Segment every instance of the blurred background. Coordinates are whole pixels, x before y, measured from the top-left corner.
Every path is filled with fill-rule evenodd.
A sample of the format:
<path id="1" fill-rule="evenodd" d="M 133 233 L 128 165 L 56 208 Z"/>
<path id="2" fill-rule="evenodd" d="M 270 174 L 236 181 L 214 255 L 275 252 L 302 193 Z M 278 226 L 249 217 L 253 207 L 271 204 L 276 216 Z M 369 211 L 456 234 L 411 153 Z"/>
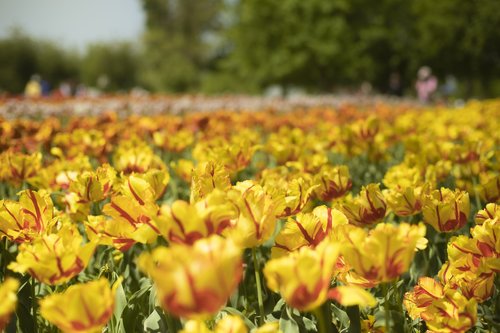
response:
<path id="1" fill-rule="evenodd" d="M 424 76 L 434 78 L 437 83 L 436 93 L 446 98 L 483 98 L 500 96 L 500 1 L 492 0 L 245 0 L 0 0 L 0 95 L 25 94 L 30 80 L 39 83 L 42 94 L 57 94 L 66 95 L 136 91 L 170 93 L 195 93 L 214 94 L 237 93 L 273 95 L 343 93 L 385 94 L 397 96 L 417 96 L 416 85 Z"/>

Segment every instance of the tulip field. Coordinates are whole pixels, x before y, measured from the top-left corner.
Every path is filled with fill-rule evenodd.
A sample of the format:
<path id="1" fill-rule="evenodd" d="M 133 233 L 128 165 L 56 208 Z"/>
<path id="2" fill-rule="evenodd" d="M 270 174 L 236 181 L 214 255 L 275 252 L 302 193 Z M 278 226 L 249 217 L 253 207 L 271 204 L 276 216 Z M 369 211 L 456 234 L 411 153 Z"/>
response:
<path id="1" fill-rule="evenodd" d="M 500 332 L 500 100 L 471 101 L 461 107 L 432 106 L 387 102 L 304 105 L 286 109 L 265 106 L 251 110 L 226 107 L 177 112 L 122 112 L 113 109 L 87 113 L 67 112 L 2 114 L 0 127 L 0 331 L 30 333 L 49 332 L 127 333 L 138 332 L 229 333 L 364 332 L 368 333 L 435 332 Z"/>

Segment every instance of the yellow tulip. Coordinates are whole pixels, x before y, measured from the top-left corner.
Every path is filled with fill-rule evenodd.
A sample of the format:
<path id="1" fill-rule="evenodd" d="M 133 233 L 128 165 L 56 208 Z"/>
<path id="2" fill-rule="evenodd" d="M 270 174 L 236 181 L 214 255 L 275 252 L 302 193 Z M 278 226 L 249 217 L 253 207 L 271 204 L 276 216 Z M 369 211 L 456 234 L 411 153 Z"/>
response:
<path id="1" fill-rule="evenodd" d="M 153 140 L 155 145 L 167 151 L 177 153 L 181 152 L 193 144 L 195 140 L 194 134 L 192 131 L 181 129 L 173 132 L 169 131 L 153 132 Z"/>
<path id="2" fill-rule="evenodd" d="M 11 314 L 15 311 L 17 303 L 17 291 L 19 287 L 19 281 L 12 278 L 6 278 L 4 282 L 0 286 L 0 332 L 4 329 L 10 320 Z"/>
<path id="3" fill-rule="evenodd" d="M 454 266 L 451 262 L 446 262 L 442 267 L 438 274 L 440 280 L 447 286 L 454 289 L 459 289 L 463 295 L 469 299 L 474 297 L 478 303 L 484 302 L 492 296 L 494 291 L 494 287 L 495 273 L 491 271 L 482 272 L 477 269 L 464 271 L 460 268 Z"/>
<path id="4" fill-rule="evenodd" d="M 264 180 L 263 188 L 267 192 L 283 207 L 283 210 L 277 212 L 277 217 L 282 218 L 292 216 L 297 214 L 303 210 L 309 202 L 315 189 L 320 185 L 314 185 L 312 179 L 308 174 L 304 174 L 290 180 L 280 179 L 274 179 Z"/>
<path id="5" fill-rule="evenodd" d="M 211 192 L 216 188 L 223 191 L 229 190 L 231 186 L 228 170 L 219 162 L 209 161 L 211 162 L 205 162 L 198 164 L 192 173 L 191 194 L 191 202 L 195 202 L 200 200 Z"/>
<path id="6" fill-rule="evenodd" d="M 42 154 L 38 152 L 30 155 L 9 151 L 0 154 L 0 180 L 7 181 L 17 187 L 23 182 L 27 181 L 31 177 L 35 176 L 37 172 L 42 166 Z"/>
<path id="7" fill-rule="evenodd" d="M 361 306 L 365 306 L 374 307 L 377 303 L 376 299 L 368 292 L 362 288 L 357 286 L 351 285 L 353 286 L 339 286 L 334 288 L 329 291 L 328 296 L 332 299 L 336 301 L 343 306 L 347 307 L 356 305 Z"/>
<path id="8" fill-rule="evenodd" d="M 40 312 L 43 318 L 54 324 L 65 333 L 100 333 L 111 317 L 114 311 L 116 290 L 121 282 L 120 278 L 110 289 L 109 282 L 104 278 L 99 278 L 101 279 L 85 283 L 73 285 L 62 293 L 49 295 L 40 301 Z"/>
<path id="9" fill-rule="evenodd" d="M 361 332 L 364 333 L 385 333 L 386 331 L 385 327 L 381 326 L 375 326 L 375 324 L 376 320 L 374 316 L 370 315 L 366 316 L 369 318 L 365 319 L 361 319 Z"/>
<path id="10" fill-rule="evenodd" d="M 78 199 L 78 203 L 89 203 L 101 201 L 108 197 L 116 180 L 116 170 L 107 164 L 104 164 L 95 171 L 86 171 L 77 176 L 76 180 L 70 183 L 69 191 L 75 193 Z"/>
<path id="11" fill-rule="evenodd" d="M 232 226 L 232 220 L 238 216 L 238 210 L 236 206 L 228 200 L 226 193 L 216 189 L 203 199 L 194 204 L 190 204 L 181 200 L 177 200 L 169 206 L 165 205 L 161 207 L 159 216 L 155 219 L 162 234 L 169 242 L 179 243 L 192 244 L 197 240 L 215 234 L 222 235 L 226 230 Z"/>
<path id="12" fill-rule="evenodd" d="M 119 171 L 123 171 L 125 174 L 129 174 L 133 172 L 142 173 L 148 170 L 153 169 L 165 170 L 166 166 L 162 161 L 159 156 L 155 155 L 151 147 L 146 142 L 136 137 L 134 137 L 128 140 L 121 141 L 116 149 L 112 158 L 114 167 Z"/>
<path id="13" fill-rule="evenodd" d="M 352 181 L 350 178 L 349 170 L 347 166 L 339 166 L 335 167 L 330 165 L 324 165 L 321 169 L 314 177 L 314 184 L 319 185 L 315 190 L 316 196 L 323 201 L 328 201 L 342 197 L 352 188 Z"/>
<path id="14" fill-rule="evenodd" d="M 365 187 L 363 187 L 358 197 L 346 201 L 340 205 L 340 209 L 346 216 L 351 224 L 361 226 L 371 225 L 381 221 L 386 214 L 387 206 L 383 195 L 379 188 L 379 184 L 370 184 Z"/>
<path id="15" fill-rule="evenodd" d="M 337 226 L 347 224 L 348 221 L 344 214 L 338 210 L 329 208 L 325 206 L 319 206 L 314 209 L 312 213 L 300 213 L 294 218 L 290 218 L 276 237 L 275 244 L 272 249 L 272 258 L 277 258 L 305 246 L 315 247 L 328 237 Z"/>
<path id="16" fill-rule="evenodd" d="M 202 320 L 189 320 L 184 324 L 184 328 L 180 331 L 177 333 L 213 333 L 207 326 L 205 322 Z"/>
<path id="17" fill-rule="evenodd" d="M 20 245 L 16 261 L 11 263 L 8 268 L 14 272 L 23 273 L 27 272 L 40 282 L 52 285 L 63 283 L 71 279 L 85 269 L 95 250 L 96 244 L 92 242 L 82 245 L 83 239 L 74 225 L 69 224 L 63 226 L 61 230 L 57 233 L 44 235 L 36 239 L 30 244 L 24 243 Z"/>
<path id="18" fill-rule="evenodd" d="M 422 318 L 425 321 L 429 330 L 433 332 L 454 333 L 463 333 L 468 331 L 471 327 L 475 325 L 477 318 L 477 303 L 474 298 L 468 299 L 458 290 L 444 286 L 434 279 L 427 277 L 421 277 L 413 291 L 405 294 L 403 303 L 412 319 Z"/>
<path id="19" fill-rule="evenodd" d="M 474 298 L 468 299 L 458 291 L 453 289 L 446 289 L 442 298 L 435 300 L 420 314 L 421 318 L 425 321 L 429 330 L 433 332 L 454 333 L 466 333 L 470 328 L 476 324 L 477 318 L 477 303 Z"/>
<path id="20" fill-rule="evenodd" d="M 295 252 L 292 252 L 286 256 L 271 260 L 267 262 L 263 270 L 268 286 L 272 291 L 279 292 L 289 305 L 303 311 L 309 311 L 315 309 L 326 301 L 328 297 L 328 293 L 335 263 L 337 259 L 340 245 L 326 240 L 314 249 L 304 247 Z"/>
<path id="21" fill-rule="evenodd" d="M 422 209 L 424 222 L 425 222 L 433 226 L 436 231 L 443 232 L 451 232 L 462 228 L 467 222 L 468 217 L 470 213 L 470 203 L 468 193 L 458 190 L 453 191 L 442 187 L 441 189 L 432 191 L 429 195 L 424 196 Z"/>
<path id="22" fill-rule="evenodd" d="M 279 323 L 280 322 L 277 321 L 273 322 L 267 323 L 255 329 L 252 333 L 283 333 L 279 328 Z"/>
<path id="23" fill-rule="evenodd" d="M 485 182 L 480 185 L 479 194 L 484 201 L 492 203 L 500 203 L 500 175 L 490 176 Z"/>
<path id="24" fill-rule="evenodd" d="M 500 222 L 500 205 L 493 203 L 488 203 L 485 207 L 484 209 L 480 210 L 476 213 L 475 219 L 475 223 L 479 225 L 483 224 L 486 221 L 491 219 L 495 219 Z"/>
<path id="25" fill-rule="evenodd" d="M 405 223 L 396 226 L 391 224 L 381 223 L 368 232 L 360 228 L 355 228 L 347 229 L 345 236 L 345 242 L 341 251 L 346 261 L 354 270 L 357 274 L 370 281 L 378 283 L 392 281 L 408 270 L 417 249 L 424 249 L 428 243 L 425 237 L 426 229 L 424 224 L 412 225 Z"/>
<path id="26" fill-rule="evenodd" d="M 243 247 L 248 248 L 254 247 L 262 244 L 270 238 L 274 232 L 276 225 L 276 215 L 280 209 L 279 202 L 266 193 L 263 188 L 252 181 L 239 182 L 228 194 L 228 197 L 236 204 L 239 210 L 239 213 L 234 226 L 227 234 Z"/>
<path id="27" fill-rule="evenodd" d="M 176 161 L 172 161 L 170 164 L 171 169 L 175 172 L 175 174 L 187 183 L 191 183 L 194 166 L 194 165 L 193 161 L 186 159 L 180 159 Z"/>
<path id="28" fill-rule="evenodd" d="M 89 228 L 87 230 L 97 235 L 109 236 L 113 238 L 133 240 L 140 243 L 153 243 L 157 238 L 160 232 L 153 218 L 156 216 L 159 209 L 154 200 L 155 194 L 146 182 L 140 179 L 137 179 L 135 186 L 139 183 L 144 186 L 140 192 L 137 187 L 130 187 L 130 192 L 125 195 L 121 194 L 112 197 L 110 202 L 103 207 L 103 214 L 111 218 L 112 222 L 107 223 L 103 222 L 103 218 L 89 218 L 86 224 Z"/>
<path id="29" fill-rule="evenodd" d="M 150 276 L 155 283 L 157 289 L 159 301 L 165 310 L 177 316 L 190 319 L 205 319 L 220 310 L 241 280 L 242 274 L 242 250 L 230 240 L 226 240 L 218 236 L 213 236 L 197 241 L 191 246 L 180 244 L 169 248 L 163 247 L 156 248 L 151 254 L 147 253 L 141 255 L 138 261 L 139 268 Z"/>
<path id="30" fill-rule="evenodd" d="M 0 200 L 0 236 L 4 236 L 13 241 L 18 243 L 29 242 L 43 234 L 49 233 L 56 222 L 53 213 L 53 204 L 48 192 L 41 190 L 37 192 L 30 190 L 19 191 L 19 201 Z"/>
<path id="31" fill-rule="evenodd" d="M 189 320 L 184 324 L 184 328 L 178 333 L 248 333 L 248 330 L 243 320 L 238 316 L 231 315 L 227 315 L 217 322 L 216 326 L 214 331 L 210 330 L 207 326 L 204 321 L 200 320 Z"/>
<path id="32" fill-rule="evenodd" d="M 248 329 L 245 324 L 241 317 L 232 315 L 229 315 L 224 317 L 219 321 L 218 321 L 215 329 L 215 333 L 247 333 Z"/>
<path id="33" fill-rule="evenodd" d="M 134 173 L 122 179 L 122 183 L 118 191 L 124 195 L 137 198 L 144 202 L 153 202 L 161 198 L 165 192 L 170 179 L 169 173 L 165 170 L 152 169 L 142 173 Z"/>
<path id="34" fill-rule="evenodd" d="M 422 313 L 435 301 L 441 299 L 444 295 L 444 289 L 442 284 L 432 278 L 428 277 L 420 277 L 417 284 L 411 292 L 407 292 L 404 296 L 403 304 L 408 312 L 409 316 L 414 320 L 420 317 Z"/>

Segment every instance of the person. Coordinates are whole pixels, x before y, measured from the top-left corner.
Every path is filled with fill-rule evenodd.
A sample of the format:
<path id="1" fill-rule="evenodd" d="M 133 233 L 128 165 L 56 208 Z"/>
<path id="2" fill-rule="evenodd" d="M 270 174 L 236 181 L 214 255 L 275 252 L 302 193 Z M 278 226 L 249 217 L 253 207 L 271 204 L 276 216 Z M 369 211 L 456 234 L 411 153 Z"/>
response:
<path id="1" fill-rule="evenodd" d="M 393 72 L 390 74 L 389 81 L 389 87 L 388 91 L 389 95 L 397 96 L 398 97 L 402 97 L 403 95 L 403 89 L 401 80 L 401 76 L 399 72 Z"/>
<path id="2" fill-rule="evenodd" d="M 417 93 L 418 98 L 420 102 L 424 103 L 428 103 L 432 99 L 433 95 L 436 91 L 438 86 L 438 81 L 436 77 L 432 74 L 432 70 L 427 66 L 422 66 L 418 71 L 418 78 L 415 86 Z"/>
<path id="3" fill-rule="evenodd" d="M 441 88 L 443 96 L 444 97 L 446 101 L 448 101 L 454 97 L 455 97 L 457 90 L 458 86 L 458 82 L 455 76 L 453 75 L 447 75 L 445 79 L 444 85 Z"/>
<path id="4" fill-rule="evenodd" d="M 32 76 L 26 85 L 24 93 L 26 97 L 31 98 L 36 98 L 40 97 L 42 93 L 42 89 L 40 81 L 40 76 L 36 74 L 34 75 L 32 75 Z"/>

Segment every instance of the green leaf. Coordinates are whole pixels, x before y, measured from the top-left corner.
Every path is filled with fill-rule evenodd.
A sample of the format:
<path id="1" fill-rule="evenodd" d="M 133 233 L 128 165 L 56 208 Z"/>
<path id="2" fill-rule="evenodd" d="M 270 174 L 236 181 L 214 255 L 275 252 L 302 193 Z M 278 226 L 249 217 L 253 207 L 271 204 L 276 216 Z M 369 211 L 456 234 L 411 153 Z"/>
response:
<path id="1" fill-rule="evenodd" d="M 161 313 L 156 309 L 145 319 L 144 324 L 144 331 L 147 332 L 166 332 L 167 328 L 165 327 L 163 317 Z"/>
<path id="2" fill-rule="evenodd" d="M 227 313 L 232 315 L 236 315 L 242 318 L 245 323 L 250 329 L 254 329 L 256 327 L 243 313 L 238 310 L 234 308 L 228 307 L 226 307 L 221 310 Z"/>
<path id="3" fill-rule="evenodd" d="M 300 333 L 299 326 L 297 323 L 293 318 L 290 311 L 289 310 L 288 306 L 285 306 L 282 310 L 281 317 L 279 321 L 279 327 L 283 332 L 290 333 Z"/>
<path id="4" fill-rule="evenodd" d="M 116 290 L 114 316 L 118 322 L 122 315 L 123 311 L 127 305 L 127 301 L 125 293 L 123 288 L 121 284 L 120 284 Z"/>

